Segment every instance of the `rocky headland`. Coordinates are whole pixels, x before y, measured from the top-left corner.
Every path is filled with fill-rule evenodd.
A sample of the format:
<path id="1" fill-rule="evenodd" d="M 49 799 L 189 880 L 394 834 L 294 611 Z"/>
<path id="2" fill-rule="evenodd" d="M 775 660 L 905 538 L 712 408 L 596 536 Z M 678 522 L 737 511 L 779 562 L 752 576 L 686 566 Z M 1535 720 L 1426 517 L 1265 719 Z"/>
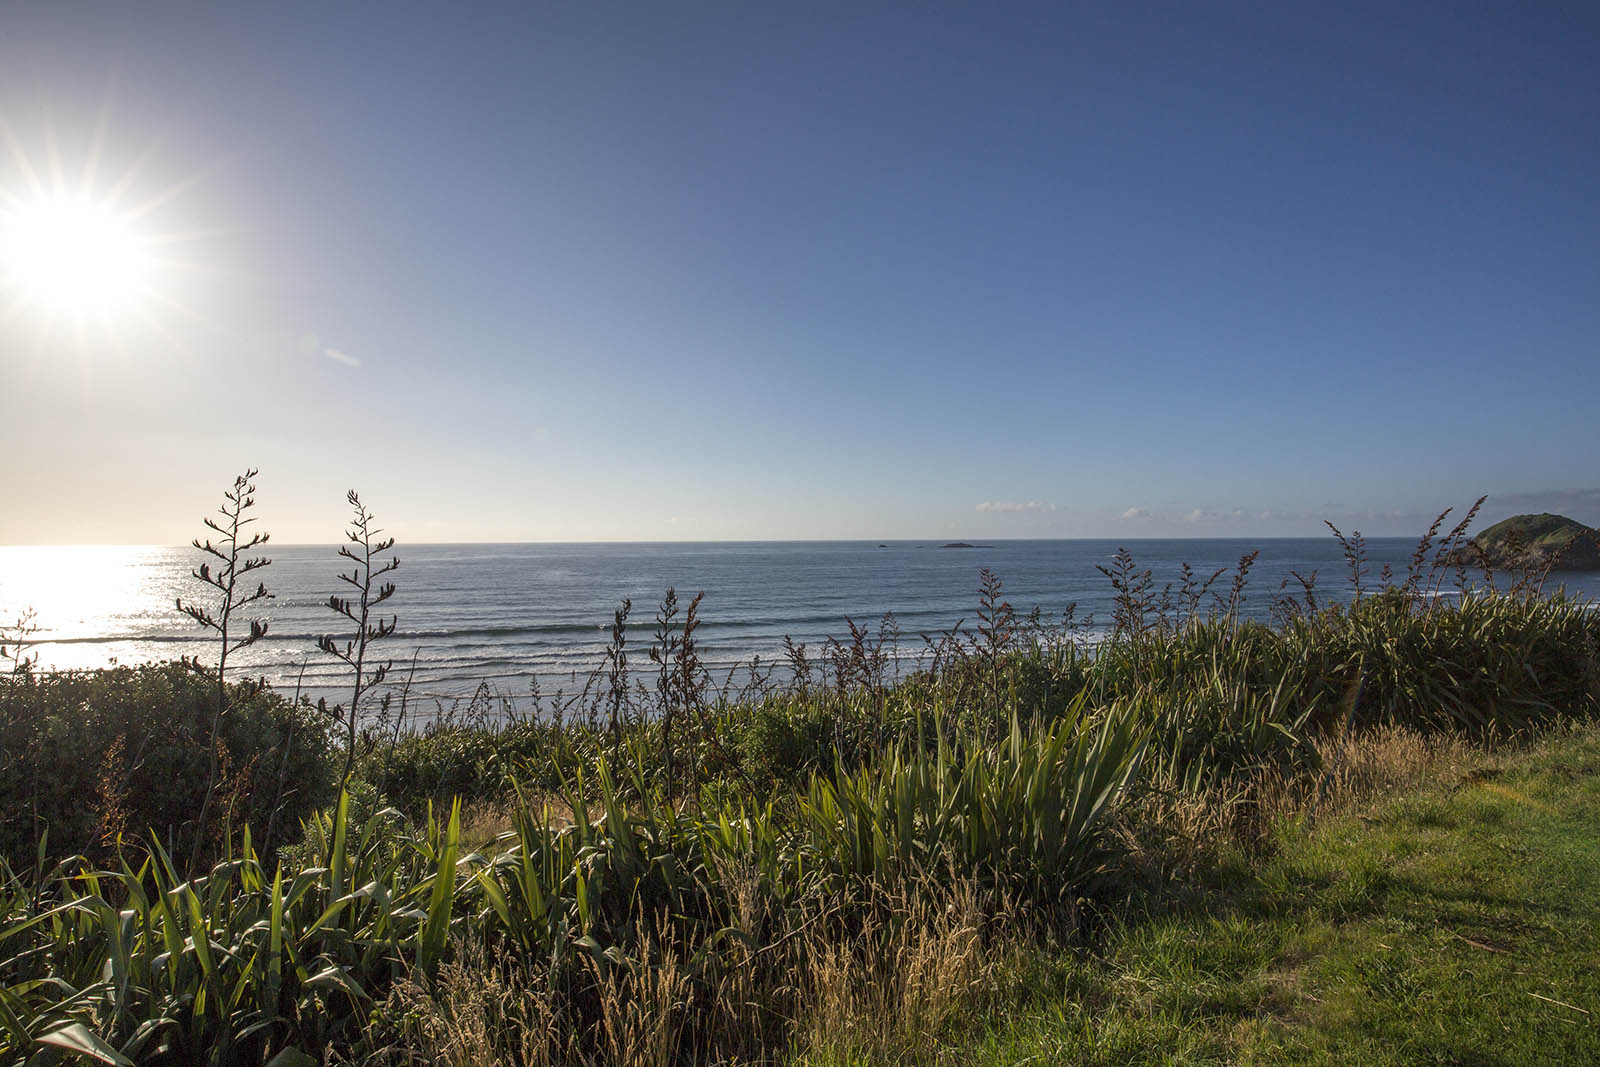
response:
<path id="1" fill-rule="evenodd" d="M 1600 532 L 1566 516 L 1543 513 L 1516 515 L 1485 529 L 1454 554 L 1452 561 L 1476 566 L 1486 562 L 1497 570 L 1600 570 Z"/>

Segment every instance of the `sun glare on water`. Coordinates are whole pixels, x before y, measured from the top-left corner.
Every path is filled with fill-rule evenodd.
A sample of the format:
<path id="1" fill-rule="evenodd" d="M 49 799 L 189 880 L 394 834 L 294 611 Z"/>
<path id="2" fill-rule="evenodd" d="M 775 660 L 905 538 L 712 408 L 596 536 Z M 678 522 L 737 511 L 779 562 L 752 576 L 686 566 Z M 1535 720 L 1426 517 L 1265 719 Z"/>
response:
<path id="1" fill-rule="evenodd" d="M 14 300 L 78 319 L 103 318 L 136 308 L 148 291 L 152 262 L 149 251 L 132 221 L 109 206 L 79 195 L 55 194 L 0 207 L 0 273 Z"/>

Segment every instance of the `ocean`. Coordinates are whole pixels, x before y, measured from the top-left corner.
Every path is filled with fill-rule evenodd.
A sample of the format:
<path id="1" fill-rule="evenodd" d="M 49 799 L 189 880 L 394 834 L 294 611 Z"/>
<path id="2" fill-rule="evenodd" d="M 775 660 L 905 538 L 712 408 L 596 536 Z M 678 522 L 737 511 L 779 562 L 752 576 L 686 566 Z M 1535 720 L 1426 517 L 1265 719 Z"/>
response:
<path id="1" fill-rule="evenodd" d="M 1155 587 L 1179 582 L 1182 562 L 1204 577 L 1260 549 L 1245 592 L 1244 613 L 1266 619 L 1277 596 L 1299 590 L 1290 573 L 1317 574 L 1318 593 L 1330 601 L 1348 598 L 1348 569 L 1333 538 L 1252 540 L 1006 540 L 952 549 L 936 541 L 828 542 L 400 545 L 395 597 L 385 607 L 399 619 L 397 632 L 377 646 L 377 660 L 394 660 L 391 683 L 409 679 L 413 695 L 442 703 L 471 694 L 485 684 L 501 694 L 525 694 L 536 677 L 544 694 L 577 689 L 600 662 L 615 610 L 625 597 L 633 601 L 628 640 L 633 669 L 645 671 L 656 606 L 670 585 L 683 603 L 704 590 L 699 636 L 703 659 L 716 676 L 759 656 L 764 663 L 780 659 L 785 635 L 817 652 L 829 636 L 848 642 L 847 619 L 876 631 L 892 612 L 901 666 L 913 665 L 926 642 L 960 623 L 975 625 L 980 570 L 992 569 L 1019 616 L 1038 608 L 1044 621 L 1058 623 L 1070 608 L 1090 639 L 1110 627 L 1113 589 L 1098 569 L 1123 545 L 1154 575 Z M 43 668 L 86 668 L 197 656 L 213 662 L 216 646 L 197 625 L 175 611 L 177 596 L 205 602 L 206 588 L 189 575 L 201 556 L 191 547 L 76 546 L 68 547 L 0 547 L 0 624 L 9 624 L 29 607 L 37 613 L 34 652 Z M 275 596 L 244 616 L 269 620 L 268 638 L 229 661 L 240 672 L 315 695 L 337 695 L 347 675 L 343 666 L 315 648 L 318 635 L 344 631 L 326 599 L 342 588 L 335 575 L 349 566 L 330 546 L 270 546 L 272 563 L 258 574 Z M 1373 584 L 1384 562 L 1402 575 L 1416 543 L 1411 539 L 1374 539 L 1368 543 Z M 1556 575 L 1572 593 L 1592 598 L 1600 593 L 1600 574 Z M 1214 589 L 1226 596 L 1231 574 L 1219 579 Z"/>

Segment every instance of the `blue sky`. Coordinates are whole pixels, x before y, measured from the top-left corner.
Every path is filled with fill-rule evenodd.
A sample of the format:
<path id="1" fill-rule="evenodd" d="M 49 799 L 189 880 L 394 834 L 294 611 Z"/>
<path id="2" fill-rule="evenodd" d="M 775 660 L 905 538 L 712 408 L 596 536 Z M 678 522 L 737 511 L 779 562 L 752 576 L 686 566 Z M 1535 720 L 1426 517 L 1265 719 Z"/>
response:
<path id="1" fill-rule="evenodd" d="M 112 194 L 161 253 L 145 308 L 84 325 L 0 298 L 0 495 L 0 542 L 183 542 L 237 468 L 259 465 L 263 517 L 281 540 L 334 538 L 353 484 L 404 541 L 1081 536 L 1273 536 L 1319 532 L 1324 517 L 1371 534 L 1418 533 L 1435 511 L 1490 493 L 1487 517 L 1547 507 L 1599 523 L 1600 275 L 1600 10 L 1590 5 L 1322 5 L 528 4 L 509 7 L 62 5 L 8 6 L 0 39 L 0 192 L 21 203 L 43 174 Z"/>

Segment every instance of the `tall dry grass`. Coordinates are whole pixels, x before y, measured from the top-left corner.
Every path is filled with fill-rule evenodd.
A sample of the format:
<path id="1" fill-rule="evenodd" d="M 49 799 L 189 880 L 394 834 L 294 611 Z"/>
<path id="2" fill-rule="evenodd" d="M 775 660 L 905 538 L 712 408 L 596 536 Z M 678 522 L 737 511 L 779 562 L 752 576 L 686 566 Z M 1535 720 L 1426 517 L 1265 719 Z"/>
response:
<path id="1" fill-rule="evenodd" d="M 796 1030 L 797 1041 L 807 1049 L 832 1053 L 842 1060 L 875 1063 L 931 1061 L 953 1026 L 985 1004 L 1000 985 L 1008 959 L 1006 948 L 1022 928 L 1008 902 L 993 900 L 968 879 L 932 895 L 912 895 L 884 889 L 885 906 L 848 938 L 817 937 L 808 941 L 800 967 L 803 994 Z"/>

